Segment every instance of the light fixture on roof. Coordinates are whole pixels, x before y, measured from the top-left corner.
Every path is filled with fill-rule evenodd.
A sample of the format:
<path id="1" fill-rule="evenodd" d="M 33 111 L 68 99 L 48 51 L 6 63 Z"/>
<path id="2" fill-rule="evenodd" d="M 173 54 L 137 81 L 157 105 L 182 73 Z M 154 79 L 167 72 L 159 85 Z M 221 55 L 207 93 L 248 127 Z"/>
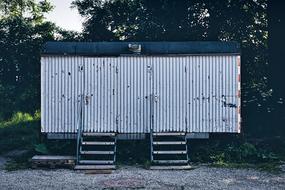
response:
<path id="1" fill-rule="evenodd" d="M 128 44 L 129 51 L 130 51 L 134 53 L 141 53 L 141 45 L 139 44 Z"/>

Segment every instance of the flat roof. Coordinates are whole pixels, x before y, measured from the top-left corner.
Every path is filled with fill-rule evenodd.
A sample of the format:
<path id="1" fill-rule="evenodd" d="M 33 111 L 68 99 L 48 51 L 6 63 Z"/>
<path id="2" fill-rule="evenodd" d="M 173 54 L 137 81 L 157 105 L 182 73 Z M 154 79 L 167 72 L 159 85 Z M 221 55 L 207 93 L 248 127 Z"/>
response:
<path id="1" fill-rule="evenodd" d="M 103 56 L 107 55 L 112 56 L 117 56 L 125 54 L 134 54 L 129 48 L 129 44 L 141 45 L 141 50 L 140 55 L 150 55 L 173 54 L 240 54 L 240 47 L 239 43 L 233 41 L 229 42 L 215 41 L 196 41 L 174 42 L 166 42 L 162 41 L 160 42 L 48 42 L 43 46 L 42 53 L 43 55 L 47 54 L 58 55 L 88 55 Z"/>

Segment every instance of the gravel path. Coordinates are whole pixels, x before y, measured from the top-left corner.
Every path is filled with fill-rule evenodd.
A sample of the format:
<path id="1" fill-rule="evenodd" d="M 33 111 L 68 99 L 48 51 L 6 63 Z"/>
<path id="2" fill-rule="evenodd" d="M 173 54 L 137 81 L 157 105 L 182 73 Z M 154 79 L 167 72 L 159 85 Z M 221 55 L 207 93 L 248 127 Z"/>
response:
<path id="1" fill-rule="evenodd" d="M 285 189 L 285 173 L 277 175 L 245 169 L 235 169 L 213 168 L 202 166 L 195 169 L 186 171 L 170 171 L 146 170 L 141 168 L 131 167 L 126 167 L 118 169 L 111 174 L 85 174 L 79 171 L 67 170 L 68 169 L 50 170 L 22 170 L 10 172 L 0 170 L 0 190 L 11 189 L 36 189 L 68 189 L 72 190 L 77 189 L 254 189 L 258 190 L 267 189 Z"/>

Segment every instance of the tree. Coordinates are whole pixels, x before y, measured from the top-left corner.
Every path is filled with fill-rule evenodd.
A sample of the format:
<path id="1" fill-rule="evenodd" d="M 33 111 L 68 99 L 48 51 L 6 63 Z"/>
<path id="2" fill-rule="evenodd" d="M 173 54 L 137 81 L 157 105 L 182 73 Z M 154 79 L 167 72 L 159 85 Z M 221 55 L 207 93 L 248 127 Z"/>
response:
<path id="1" fill-rule="evenodd" d="M 45 0 L 40 2 L 33 0 L 4 0 L 0 2 L 0 51 L 0 103 L 1 107 L 0 114 L 0 119 L 5 119 L 10 116 L 13 112 L 18 111 L 33 112 L 40 106 L 40 55 L 41 45 L 47 40 L 53 40 L 54 24 L 44 21 L 43 14 L 53 9 L 49 2 Z"/>
<path id="2" fill-rule="evenodd" d="M 284 41 L 285 27 L 285 11 L 284 13 L 285 3 L 282 1 L 275 1 L 271 0 L 268 5 L 269 25 L 270 30 L 269 37 L 269 47 L 270 51 L 269 53 L 270 57 L 269 66 L 269 74 L 270 72 L 269 79 L 270 85 L 273 90 L 273 97 L 271 102 L 272 106 L 272 120 L 271 124 L 274 130 L 283 131 L 283 135 L 285 132 L 285 127 L 283 127 L 285 122 L 285 108 L 284 104 L 285 96 L 285 85 L 283 84 L 285 67 L 284 60 L 285 51 L 284 50 L 284 45 L 285 39 Z"/>

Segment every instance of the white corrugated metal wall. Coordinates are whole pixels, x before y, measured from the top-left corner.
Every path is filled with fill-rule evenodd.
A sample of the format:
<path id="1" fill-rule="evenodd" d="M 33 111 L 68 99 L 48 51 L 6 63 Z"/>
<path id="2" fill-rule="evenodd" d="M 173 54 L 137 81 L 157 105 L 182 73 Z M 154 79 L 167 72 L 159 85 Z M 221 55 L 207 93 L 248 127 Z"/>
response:
<path id="1" fill-rule="evenodd" d="M 117 99 L 118 103 L 118 112 L 117 110 L 118 118 L 118 133 L 145 133 L 150 131 L 150 114 L 151 116 L 150 107 L 151 109 L 150 100 L 152 91 L 151 84 L 151 63 L 149 62 L 147 57 L 132 57 L 123 57 L 117 58 L 117 69 L 118 81 L 117 85 L 118 93 Z"/>
<path id="2" fill-rule="evenodd" d="M 84 94 L 85 98 L 84 111 L 84 131 L 93 132 L 99 132 L 116 131 L 116 117 L 117 113 L 116 108 L 116 94 L 117 88 L 116 59 L 114 58 L 86 58 L 84 62 Z"/>
<path id="3" fill-rule="evenodd" d="M 80 105 L 80 96 L 83 89 L 83 57 L 65 57 L 49 56 L 47 57 L 42 57 L 41 60 L 41 124 L 42 126 L 41 131 L 51 133 L 76 133 L 76 124 L 78 117 L 78 109 Z"/>
<path id="4" fill-rule="evenodd" d="M 153 131 L 218 132 L 239 132 L 238 121 L 238 107 L 240 100 L 238 96 L 238 71 L 237 60 L 240 56 L 232 55 L 185 55 L 183 56 L 132 56 L 110 57 L 85 57 L 51 56 L 42 58 L 42 132 L 76 132 L 75 123 L 77 118 L 79 94 L 84 94 L 85 99 L 84 106 L 84 130 L 92 132 L 104 132 L 113 131 L 121 133 L 146 133 L 150 131 L 152 114 L 153 116 Z"/>
<path id="5" fill-rule="evenodd" d="M 120 59 L 113 57 L 108 58 L 104 57 L 100 58 L 85 58 L 84 79 L 85 111 L 84 109 L 85 121 L 84 130 L 90 132 L 112 132 L 117 131 L 120 133 L 140 133 L 149 132 L 150 118 L 150 105 L 149 96 L 151 93 L 150 79 L 151 75 L 149 68 L 151 63 L 146 60 L 148 59 L 133 57 L 121 57 Z"/>
<path id="6" fill-rule="evenodd" d="M 238 83 L 237 56 L 200 56 L 162 57 L 153 57 L 152 60 L 154 73 L 153 77 L 154 85 L 154 123 L 153 127 L 154 131 L 178 131 L 197 132 L 238 132 L 237 122 L 238 96 Z"/>

